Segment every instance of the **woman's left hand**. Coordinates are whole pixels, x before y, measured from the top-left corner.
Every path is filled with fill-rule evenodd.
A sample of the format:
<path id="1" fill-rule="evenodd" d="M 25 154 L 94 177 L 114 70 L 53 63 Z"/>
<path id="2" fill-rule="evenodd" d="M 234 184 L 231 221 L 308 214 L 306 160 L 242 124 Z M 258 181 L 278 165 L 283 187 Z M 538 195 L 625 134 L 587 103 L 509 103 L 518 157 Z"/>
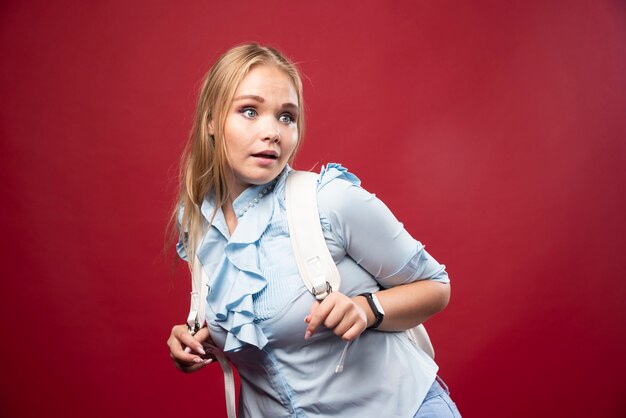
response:
<path id="1" fill-rule="evenodd" d="M 346 341 L 351 341 L 357 338 L 367 327 L 367 317 L 363 307 L 355 300 L 339 292 L 333 292 L 321 302 L 315 301 L 310 311 L 304 321 L 308 324 L 304 339 L 308 339 L 313 335 L 319 325 L 323 324 L 327 328 L 333 331 L 333 333 Z"/>

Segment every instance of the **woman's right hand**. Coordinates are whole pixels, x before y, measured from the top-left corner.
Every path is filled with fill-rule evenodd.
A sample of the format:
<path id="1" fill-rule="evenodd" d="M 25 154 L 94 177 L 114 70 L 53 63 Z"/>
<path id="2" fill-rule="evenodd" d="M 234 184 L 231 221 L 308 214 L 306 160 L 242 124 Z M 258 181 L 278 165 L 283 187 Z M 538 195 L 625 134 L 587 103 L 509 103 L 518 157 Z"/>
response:
<path id="1" fill-rule="evenodd" d="M 209 333 L 208 328 L 205 327 L 201 329 L 193 336 L 189 333 L 187 325 L 177 325 L 173 327 L 170 336 L 166 342 L 170 350 L 170 356 L 173 360 L 176 367 L 187 374 L 199 370 L 214 360 L 214 357 L 206 353 L 202 343 L 212 343 Z"/>

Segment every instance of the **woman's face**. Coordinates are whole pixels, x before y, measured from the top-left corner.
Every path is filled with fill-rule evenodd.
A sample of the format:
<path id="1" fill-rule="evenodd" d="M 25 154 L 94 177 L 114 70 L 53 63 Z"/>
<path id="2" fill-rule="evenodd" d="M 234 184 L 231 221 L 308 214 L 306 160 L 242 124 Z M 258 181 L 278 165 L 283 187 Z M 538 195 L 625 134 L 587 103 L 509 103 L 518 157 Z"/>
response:
<path id="1" fill-rule="evenodd" d="M 224 133 L 228 162 L 233 172 L 233 178 L 231 184 L 231 197 L 234 198 L 249 186 L 267 183 L 279 175 L 287 163 L 296 146 L 298 139 L 297 117 L 299 117 L 298 96 L 295 88 L 289 76 L 281 70 L 271 65 L 259 65 L 252 68 L 243 79 L 237 89 L 225 120 Z"/>

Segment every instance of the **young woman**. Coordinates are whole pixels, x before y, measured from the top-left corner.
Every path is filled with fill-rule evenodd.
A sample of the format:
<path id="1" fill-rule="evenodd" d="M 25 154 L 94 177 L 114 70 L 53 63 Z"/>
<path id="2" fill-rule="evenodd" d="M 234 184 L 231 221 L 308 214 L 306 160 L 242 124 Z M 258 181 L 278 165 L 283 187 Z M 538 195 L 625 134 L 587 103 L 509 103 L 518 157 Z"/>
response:
<path id="1" fill-rule="evenodd" d="M 300 278 L 291 246 L 285 206 L 285 182 L 304 129 L 302 83 L 296 67 L 277 50 L 249 43 L 229 50 L 212 66 L 201 88 L 194 125 L 183 159 L 179 207 L 176 213 L 181 230 L 178 252 L 188 262 L 197 256 L 209 278 L 209 292 L 206 302 L 206 326 L 192 336 L 185 325 L 174 325 L 168 343 L 176 367 L 189 373 L 210 364 L 201 343 L 208 341 L 222 348 L 241 376 L 240 417 L 383 417 L 460 416 L 445 390 L 436 382 L 436 364 L 403 333 L 446 307 L 451 289 L 446 271 L 405 230 L 383 203 L 360 187 L 359 179 L 338 164 L 330 164 L 321 170 L 317 188 L 320 223 L 327 245 L 342 277 L 341 290 L 333 292 L 320 303 L 308 292 Z M 344 371 L 336 374 L 335 367 L 343 360 Z M 342 359 L 346 342 L 351 342 Z"/>

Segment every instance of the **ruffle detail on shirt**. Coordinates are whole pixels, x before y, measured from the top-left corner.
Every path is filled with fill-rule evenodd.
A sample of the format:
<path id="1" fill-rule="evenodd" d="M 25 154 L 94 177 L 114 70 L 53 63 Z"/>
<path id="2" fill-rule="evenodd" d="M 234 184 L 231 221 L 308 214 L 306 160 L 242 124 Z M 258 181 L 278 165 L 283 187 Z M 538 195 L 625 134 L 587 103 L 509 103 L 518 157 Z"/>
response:
<path id="1" fill-rule="evenodd" d="M 339 178 L 343 179 L 357 186 L 360 186 L 361 182 L 358 177 L 348 171 L 348 169 L 337 163 L 329 163 L 325 166 L 322 166 L 317 183 L 317 190 L 318 192 L 327 184 L 333 180 Z M 331 223 L 325 214 L 320 211 L 320 221 L 323 229 L 327 231 L 331 231 Z"/>
<path id="2" fill-rule="evenodd" d="M 260 272 L 257 244 L 261 236 L 269 224 L 273 211 L 274 202 L 272 196 L 265 196 L 252 211 L 239 219 L 237 229 L 224 249 L 225 255 L 224 261 L 218 266 L 218 271 L 214 272 L 220 279 L 215 281 L 207 299 L 209 306 L 215 314 L 215 323 L 227 332 L 224 351 L 236 351 L 242 348 L 244 344 L 254 345 L 260 349 L 267 345 L 267 339 L 260 328 L 254 322 L 253 295 L 263 290 L 268 283 Z"/>
<path id="3" fill-rule="evenodd" d="M 258 249 L 259 240 L 270 224 L 276 205 L 274 193 L 271 192 L 259 200 L 257 204 L 242 216 L 238 218 L 238 226 L 224 249 L 225 256 L 222 262 L 206 273 L 211 277 L 220 277 L 212 285 L 207 300 L 209 307 L 215 314 L 214 324 L 225 330 L 227 334 L 223 351 L 227 352 L 240 350 L 247 344 L 255 346 L 261 349 L 267 344 L 268 340 L 262 330 L 254 321 L 255 317 L 253 297 L 267 286 L 267 280 L 261 273 Z M 205 250 L 198 253 L 204 268 L 208 267 L 209 250 L 207 245 L 202 245 Z M 242 199 L 253 198 L 258 192 L 258 186 L 242 192 Z M 279 182 L 284 181 L 285 175 L 280 175 Z"/>
<path id="4" fill-rule="evenodd" d="M 353 174 L 348 171 L 348 169 L 337 163 L 329 163 L 325 166 L 322 166 L 319 177 L 318 181 L 318 185 L 317 189 L 318 191 L 331 181 L 337 178 L 341 178 L 348 181 L 356 186 L 360 186 L 361 182 L 360 179 Z"/>

